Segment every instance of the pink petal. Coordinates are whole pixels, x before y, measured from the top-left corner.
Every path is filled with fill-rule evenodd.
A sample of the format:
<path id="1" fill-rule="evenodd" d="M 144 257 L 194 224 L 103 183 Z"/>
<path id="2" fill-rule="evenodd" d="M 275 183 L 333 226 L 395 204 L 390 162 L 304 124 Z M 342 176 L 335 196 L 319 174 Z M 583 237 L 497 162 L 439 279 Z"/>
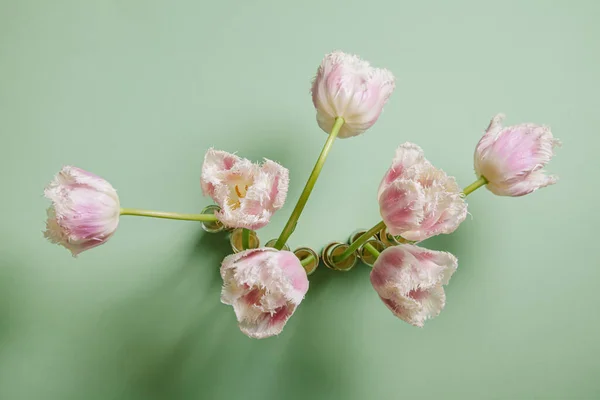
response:
<path id="1" fill-rule="evenodd" d="M 226 172 L 234 170 L 234 167 L 241 162 L 241 158 L 233 154 L 211 148 L 206 152 L 202 169 L 201 184 L 203 192 L 206 195 L 212 196 L 214 191 L 214 186 L 220 184 Z"/>
<path id="2" fill-rule="evenodd" d="M 270 178 L 268 179 L 271 183 L 271 189 L 269 195 L 271 206 L 273 211 L 279 210 L 284 205 L 287 195 L 289 184 L 289 173 L 288 169 L 277 163 L 266 158 L 261 168 L 261 169 L 264 174 Z"/>
<path id="3" fill-rule="evenodd" d="M 405 180 L 399 180 L 388 186 L 381 194 L 379 199 L 381 215 L 388 229 L 388 232 L 393 235 L 399 235 L 405 231 L 411 230 L 418 226 L 423 218 L 423 203 L 421 186 L 414 182 Z"/>

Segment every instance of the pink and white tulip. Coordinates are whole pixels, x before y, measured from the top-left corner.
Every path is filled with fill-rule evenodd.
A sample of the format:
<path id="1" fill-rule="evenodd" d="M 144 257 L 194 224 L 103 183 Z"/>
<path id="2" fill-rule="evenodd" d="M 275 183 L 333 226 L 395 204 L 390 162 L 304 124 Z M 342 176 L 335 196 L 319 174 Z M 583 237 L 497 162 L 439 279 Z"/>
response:
<path id="1" fill-rule="evenodd" d="M 255 164 L 248 160 L 224 151 L 209 149 L 206 153 L 202 169 L 201 184 L 204 195 L 209 195 L 222 210 L 216 216 L 227 227 L 244 228 L 255 230 L 266 225 L 274 213 L 284 205 L 289 184 L 289 174 L 288 170 L 276 162 L 266 159 L 262 165 Z"/>
<path id="2" fill-rule="evenodd" d="M 55 177 L 45 190 L 43 195 L 53 202 L 47 211 L 48 217 L 44 236 L 52 242 L 64 246 L 75 256 L 84 251 L 103 244 L 113 235 L 119 223 L 120 207 L 119 199 L 115 189 L 105 180 L 93 174 L 78 168 L 66 165 Z"/>
<path id="3" fill-rule="evenodd" d="M 549 127 L 528 123 L 505 127 L 501 126 L 505 115 L 498 114 L 491 121 L 485 133 L 476 147 L 474 159 L 475 171 L 478 177 L 484 176 L 489 183 L 485 186 L 493 193 L 502 196 L 520 196 L 528 194 L 540 188 L 551 185 L 557 182 L 558 178 L 553 175 L 547 175 L 543 169 L 554 155 L 554 148 L 560 145 L 560 141 L 553 136 Z"/>
<path id="4" fill-rule="evenodd" d="M 396 246 L 389 247 L 382 252 L 376 261 L 370 275 L 371 283 L 386 306 L 399 318 L 417 327 L 422 327 L 425 321 L 439 315 L 445 304 L 446 297 L 442 285 L 446 285 L 457 268 L 457 258 L 451 254 L 446 252 L 428 250 L 414 245 L 403 244 Z"/>
<path id="5" fill-rule="evenodd" d="M 220 270 L 224 283 L 221 296 L 222 303 L 233 306 L 241 332 L 253 338 L 263 338 L 278 335 L 303 299 L 308 289 L 309 285 L 306 273 L 299 260 L 292 252 L 270 248 L 260 248 L 247 250 L 228 256 L 224 259 Z"/>
<path id="6" fill-rule="evenodd" d="M 467 214 L 467 205 L 461 194 L 461 190 L 454 177 L 450 177 L 443 171 L 434 167 L 424 156 L 422 149 L 417 145 L 410 143 L 405 143 L 398 148 L 391 167 L 385 175 L 379 187 L 378 196 L 380 207 L 380 212 L 390 234 L 395 236 L 400 235 L 405 239 L 412 241 L 421 241 L 438 234 L 454 232 L 465 219 Z"/>
<path id="7" fill-rule="evenodd" d="M 395 79 L 390 71 L 371 67 L 369 63 L 356 56 L 337 51 L 325 56 L 318 70 L 312 86 L 312 99 L 317 112 L 317 121 L 319 125 L 326 133 L 330 133 L 337 117 L 342 117 L 345 122 L 337 137 L 344 138 L 355 136 L 364 132 L 376 122 L 382 111 L 385 104 L 395 88 Z"/>

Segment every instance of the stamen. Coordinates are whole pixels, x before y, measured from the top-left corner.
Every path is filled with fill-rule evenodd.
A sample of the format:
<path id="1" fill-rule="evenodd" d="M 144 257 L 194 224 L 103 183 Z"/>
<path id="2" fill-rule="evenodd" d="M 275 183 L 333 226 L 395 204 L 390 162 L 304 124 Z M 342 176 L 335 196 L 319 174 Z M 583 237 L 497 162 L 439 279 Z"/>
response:
<path id="1" fill-rule="evenodd" d="M 228 202 L 232 210 L 236 210 L 241 207 L 241 206 L 240 202 L 232 199 L 229 199 Z"/>
<path id="2" fill-rule="evenodd" d="M 235 189 L 236 193 L 237 194 L 239 198 L 242 198 L 246 195 L 244 194 L 246 193 L 242 194 L 238 187 L 238 185 L 235 185 Z M 247 189 L 247 186 L 246 187 Z"/>

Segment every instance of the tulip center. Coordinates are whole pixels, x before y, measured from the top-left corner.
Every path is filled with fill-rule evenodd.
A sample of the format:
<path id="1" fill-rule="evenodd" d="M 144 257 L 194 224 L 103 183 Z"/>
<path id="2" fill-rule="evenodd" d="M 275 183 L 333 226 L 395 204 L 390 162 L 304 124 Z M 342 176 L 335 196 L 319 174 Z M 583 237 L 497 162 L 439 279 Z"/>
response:
<path id="1" fill-rule="evenodd" d="M 260 306 L 261 304 L 262 297 L 265 295 L 266 291 L 264 288 L 260 288 L 254 287 L 254 288 L 244 295 L 243 298 L 247 305 Z"/>
<path id="2" fill-rule="evenodd" d="M 408 296 L 413 299 L 420 302 L 425 299 L 428 295 L 428 291 L 421 289 L 414 289 L 410 291 L 409 290 Z"/>
<path id="3" fill-rule="evenodd" d="M 229 206 L 234 210 L 241 207 L 241 199 L 245 198 L 248 190 L 252 183 L 251 181 L 244 179 L 238 179 L 231 183 L 230 187 L 230 191 L 228 201 Z"/>

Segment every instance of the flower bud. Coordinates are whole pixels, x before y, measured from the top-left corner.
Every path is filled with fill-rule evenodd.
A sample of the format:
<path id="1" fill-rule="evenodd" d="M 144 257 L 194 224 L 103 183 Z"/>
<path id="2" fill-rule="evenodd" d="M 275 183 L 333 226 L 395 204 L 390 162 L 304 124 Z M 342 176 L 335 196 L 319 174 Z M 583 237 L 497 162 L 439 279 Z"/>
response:
<path id="1" fill-rule="evenodd" d="M 560 144 L 559 140 L 554 138 L 549 128 L 529 123 L 506 127 L 501 126 L 505 115 L 499 114 L 493 118 L 475 150 L 474 163 L 475 171 L 478 177 L 483 176 L 488 182 L 486 186 L 492 193 L 502 196 L 520 196 L 528 194 L 540 188 L 556 183 L 559 178 L 553 175 L 547 175 L 543 169 L 554 155 L 554 148 Z"/>
<path id="2" fill-rule="evenodd" d="M 105 180 L 93 174 L 78 168 L 70 166 L 64 166 L 44 191 L 45 197 L 52 201 L 52 205 L 47 210 L 48 217 L 44 234 L 47 239 L 68 249 L 75 256 L 84 251 L 105 243 L 114 233 L 119 223 L 120 209 L 119 199 L 115 189 Z"/>
<path id="3" fill-rule="evenodd" d="M 319 125 L 326 133 L 330 133 L 337 117 L 342 117 L 345 122 L 338 135 L 339 139 L 355 136 L 364 132 L 376 122 L 385 104 L 395 88 L 395 79 L 390 71 L 371 67 L 368 62 L 362 60 L 357 56 L 337 51 L 326 55 L 318 70 L 312 86 L 312 100 L 317 112 L 317 121 Z"/>

